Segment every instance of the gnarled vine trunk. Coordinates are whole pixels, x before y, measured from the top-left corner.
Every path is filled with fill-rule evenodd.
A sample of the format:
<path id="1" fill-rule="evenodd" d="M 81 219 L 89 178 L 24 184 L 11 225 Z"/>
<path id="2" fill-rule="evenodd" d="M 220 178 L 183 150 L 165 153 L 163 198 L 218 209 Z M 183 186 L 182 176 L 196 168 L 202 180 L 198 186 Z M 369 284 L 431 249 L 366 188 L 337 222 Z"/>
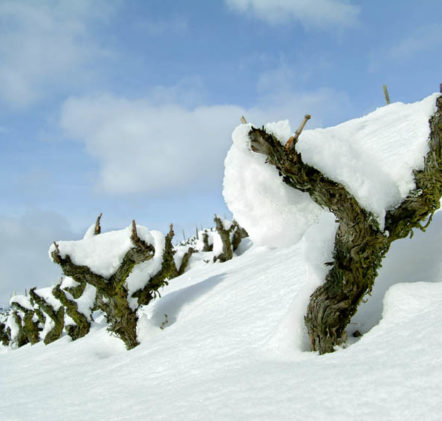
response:
<path id="1" fill-rule="evenodd" d="M 346 339 L 346 327 L 362 299 L 372 288 L 383 258 L 387 253 L 392 242 L 412 234 L 412 228 L 426 229 L 421 223 L 429 216 L 429 223 L 434 212 L 439 208 L 442 191 L 442 162 L 441 153 L 442 131 L 442 96 L 437 98 L 437 110 L 430 120 L 430 128 L 429 151 L 426 156 L 424 170 L 414 171 L 416 188 L 412 190 L 399 206 L 387 212 L 385 219 L 385 229 L 381 230 L 374 216 L 362 207 L 343 185 L 328 178 L 318 170 L 304 163 L 301 156 L 296 150 L 296 138 L 290 148 L 285 147 L 271 134 L 262 129 L 252 128 L 249 133 L 252 151 L 267 155 L 267 161 L 279 170 L 287 184 L 296 189 L 308 193 L 317 204 L 333 212 L 339 224 L 335 239 L 332 266 L 325 279 L 325 283 L 315 290 L 311 296 L 305 319 L 311 342 L 311 348 L 321 354 L 333 351 L 335 346 L 343 343 Z"/>
<path id="2" fill-rule="evenodd" d="M 11 301 L 11 307 L 16 310 L 22 313 L 23 317 L 21 319 L 20 328 L 23 332 L 23 335 L 27 338 L 27 342 L 29 342 L 32 344 L 39 342 L 40 338 L 39 339 L 40 330 L 38 321 L 35 320 L 36 316 L 34 310 L 25 307 L 18 302 L 13 299 Z"/>
<path id="3" fill-rule="evenodd" d="M 52 320 L 53 325 L 51 329 L 47 332 L 43 340 L 46 345 L 51 343 L 55 341 L 60 338 L 63 332 L 65 311 L 64 307 L 61 304 L 58 309 L 54 308 L 51 304 L 46 301 L 44 297 L 41 296 L 37 293 L 35 287 L 30 290 L 31 303 L 38 308 L 34 310 L 41 323 L 44 324 L 47 317 Z"/>
<path id="4" fill-rule="evenodd" d="M 88 319 L 84 314 L 79 311 L 77 303 L 69 297 L 66 293 L 61 287 L 61 283 L 55 286 L 52 291 L 52 295 L 62 303 L 68 316 L 74 321 L 75 325 L 65 325 L 65 329 L 69 336 L 74 340 L 78 339 L 84 336 L 89 333 L 90 327 L 90 323 Z M 78 296 L 74 296 L 71 298 L 79 298 L 84 290 L 86 284 L 84 283 L 77 289 L 82 291 Z"/>

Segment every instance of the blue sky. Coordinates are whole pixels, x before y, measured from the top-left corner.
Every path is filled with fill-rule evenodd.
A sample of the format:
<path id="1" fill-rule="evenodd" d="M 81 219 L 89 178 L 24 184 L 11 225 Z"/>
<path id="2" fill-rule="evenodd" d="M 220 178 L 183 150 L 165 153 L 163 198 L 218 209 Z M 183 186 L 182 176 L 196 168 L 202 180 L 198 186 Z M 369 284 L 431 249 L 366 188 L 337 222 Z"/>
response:
<path id="1" fill-rule="evenodd" d="M 308 127 L 328 126 L 364 114 L 384 104 L 382 85 L 387 83 L 392 101 L 412 102 L 440 89 L 442 63 L 442 2 L 438 0 L 409 1 L 279 0 L 178 0 L 114 1 L 110 0 L 36 1 L 0 0 L 0 239 L 0 304 L 4 305 L 13 291 L 20 292 L 25 288 L 55 284 L 60 271 L 47 259 L 47 250 L 52 240 L 77 239 L 102 211 L 104 230 L 126 227 L 133 218 L 152 229 L 166 230 L 170 222 L 174 222 L 178 239 L 201 225 L 210 226 L 214 212 L 230 216 L 222 197 L 223 160 L 231 142 L 230 134 L 242 115 L 256 124 L 288 118 L 295 127 L 306 112 L 313 115 Z"/>

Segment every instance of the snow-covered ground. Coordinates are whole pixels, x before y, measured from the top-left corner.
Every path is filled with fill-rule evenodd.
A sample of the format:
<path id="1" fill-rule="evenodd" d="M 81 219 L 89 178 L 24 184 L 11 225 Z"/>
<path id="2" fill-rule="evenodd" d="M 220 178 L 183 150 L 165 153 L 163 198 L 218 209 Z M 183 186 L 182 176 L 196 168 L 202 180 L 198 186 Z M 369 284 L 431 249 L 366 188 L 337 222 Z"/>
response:
<path id="1" fill-rule="evenodd" d="M 412 240 L 406 239 L 394 243 L 384 262 L 371 297 L 362 305 L 348 327 L 349 343 L 334 353 L 321 356 L 308 351 L 308 340 L 303 321 L 310 293 L 322 282 L 331 253 L 335 228 L 334 216 L 321 211 L 307 217 L 303 229 L 289 234 L 302 239 L 291 246 L 276 248 L 256 244 L 272 237 L 261 228 L 255 231 L 255 246 L 246 239 L 240 248 L 242 253 L 226 263 L 208 263 L 195 258 L 189 271 L 171 281 L 162 291 L 162 297 L 141 310 L 138 335 L 141 345 L 127 352 L 122 341 L 109 335 L 103 320 L 97 319 L 88 335 L 74 342 L 67 336 L 46 346 L 42 343 L 27 345 L 16 350 L 0 348 L 0 420 L 297 420 L 440 420 L 442 411 L 442 281 L 442 212 L 437 212 L 426 233 L 416 232 Z M 395 147 L 405 153 L 408 144 L 399 144 Z M 357 330 L 364 334 L 359 339 L 351 335 Z M 397 173 L 395 166 L 389 179 L 394 181 Z M 277 230 L 278 221 L 268 229 Z M 312 139 L 317 135 L 306 133 Z M 376 215 L 382 217 L 382 208 Z"/>
<path id="2" fill-rule="evenodd" d="M 104 325 L 96 324 L 89 335 L 74 342 L 65 337 L 47 346 L 41 343 L 0 354 L 0 420 L 93 420 L 100 419 L 123 420 L 141 419 L 158 420 L 292 420 L 307 418 L 311 420 L 439 420 L 442 407 L 442 336 L 439 329 L 442 324 L 442 265 L 439 257 L 442 251 L 442 212 L 438 212 L 426 234 L 417 232 L 413 240 L 398 241 L 389 254 L 377 282 L 373 295 L 361 310 L 365 320 L 357 317 L 349 329 L 369 330 L 359 341 L 333 354 L 321 356 L 306 351 L 297 331 L 301 327 L 306 287 L 322 255 L 318 252 L 312 257 L 311 246 L 305 239 L 293 247 L 281 249 L 253 247 L 237 258 L 222 264 L 201 264 L 173 281 L 164 289 L 162 298 L 147 308 L 140 324 L 141 345 L 128 353 L 120 340 L 109 335 Z M 321 226 L 314 227 L 305 235 L 320 236 Z M 170 323 L 161 331 L 165 313 Z M 388 290 L 382 306 L 385 289 L 400 281 Z"/>

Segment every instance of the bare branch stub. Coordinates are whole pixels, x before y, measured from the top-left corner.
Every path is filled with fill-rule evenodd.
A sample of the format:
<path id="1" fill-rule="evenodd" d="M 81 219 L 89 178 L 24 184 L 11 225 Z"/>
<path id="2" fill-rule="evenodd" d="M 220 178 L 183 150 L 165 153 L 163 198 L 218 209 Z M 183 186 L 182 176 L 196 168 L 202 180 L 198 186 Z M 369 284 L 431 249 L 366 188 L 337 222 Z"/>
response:
<path id="1" fill-rule="evenodd" d="M 289 150 L 293 149 L 308 120 L 311 119 L 311 115 L 307 114 L 306 114 L 303 121 L 293 136 L 289 138 L 290 139 L 286 142 L 285 149 Z"/>
<path id="2" fill-rule="evenodd" d="M 388 105 L 390 104 L 390 98 L 388 90 L 387 85 L 384 84 L 383 86 L 383 90 L 387 106 Z"/>
<path id="3" fill-rule="evenodd" d="M 101 227 L 100 222 L 102 215 L 102 213 L 100 213 L 97 218 L 96 220 L 94 232 L 94 235 L 99 235 L 101 232 Z"/>
<path id="4" fill-rule="evenodd" d="M 134 219 L 132 222 L 131 237 L 130 237 L 132 242 L 135 247 L 135 248 L 134 252 L 138 252 L 142 255 L 144 260 L 146 259 L 145 258 L 144 254 L 149 253 L 151 258 L 152 257 L 155 251 L 155 249 L 152 245 L 147 243 L 143 240 L 139 238 L 137 231 L 136 223 Z"/>
<path id="5" fill-rule="evenodd" d="M 135 243 L 139 240 L 136 227 L 136 223 L 135 220 L 132 220 L 131 240 Z"/>
<path id="6" fill-rule="evenodd" d="M 160 327 L 160 329 L 162 329 L 163 330 L 168 322 L 168 315 L 166 314 L 164 314 L 165 318 Z"/>
<path id="7" fill-rule="evenodd" d="M 51 255 L 55 263 L 60 264 L 61 259 L 60 252 L 58 244 L 54 241 L 53 243 L 55 250 L 51 252 Z"/>

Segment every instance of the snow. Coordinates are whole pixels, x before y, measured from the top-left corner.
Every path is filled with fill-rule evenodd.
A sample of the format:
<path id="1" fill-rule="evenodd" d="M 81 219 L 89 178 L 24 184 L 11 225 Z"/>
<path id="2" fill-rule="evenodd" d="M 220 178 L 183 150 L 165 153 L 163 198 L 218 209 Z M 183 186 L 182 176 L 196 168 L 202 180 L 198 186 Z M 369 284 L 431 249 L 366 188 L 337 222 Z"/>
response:
<path id="1" fill-rule="evenodd" d="M 223 264 L 197 265 L 163 289 L 161 298 L 144 308 L 138 328 L 141 345 L 128 353 L 122 342 L 108 333 L 104 324 L 94 323 L 90 334 L 72 343 L 66 336 L 47 346 L 41 343 L 1 353 L 0 410 L 3 419 L 66 420 L 121 420 L 148 419 L 213 420 L 288 420 L 299 419 L 322 420 L 439 420 L 442 407 L 440 400 L 442 369 L 440 354 L 442 339 L 439 330 L 442 320 L 442 283 L 414 283 L 393 285 L 387 293 L 382 319 L 355 344 L 332 354 L 321 356 L 305 351 L 306 344 L 298 338 L 308 294 L 324 270 L 322 263 L 329 260 L 335 225 L 329 214 L 324 214 L 299 243 L 287 248 L 252 247 L 241 256 Z M 441 253 L 442 212 L 437 212 L 427 233 L 418 233 L 418 243 L 414 249 L 416 265 L 407 269 L 406 280 L 426 278 L 441 282 L 442 269 L 436 256 Z M 394 252 L 386 258 L 384 266 L 399 269 L 404 264 L 402 254 Z M 390 271 L 380 272 L 378 283 L 387 283 Z M 433 250 L 431 268 L 425 256 L 428 250 Z M 396 242 L 412 248 L 414 239 Z M 169 322 L 160 330 L 167 313 Z M 372 296 L 381 303 L 383 298 Z"/>
<path id="2" fill-rule="evenodd" d="M 28 297 L 24 295 L 16 295 L 11 298 L 10 303 L 11 304 L 14 302 L 18 304 L 25 309 L 33 311 L 33 307 L 30 302 L 29 297 Z"/>
<path id="3" fill-rule="evenodd" d="M 63 241 L 57 242 L 61 255 L 63 258 L 69 255 L 74 264 L 88 266 L 93 272 L 106 278 L 108 278 L 114 274 L 120 265 L 127 251 L 134 247 L 131 240 L 131 225 L 125 229 L 107 232 L 99 235 L 84 238 L 77 241 Z M 154 240 L 149 230 L 145 227 L 137 225 L 137 231 L 139 238 L 150 244 L 154 244 Z M 51 253 L 55 250 L 55 246 L 52 244 L 49 250 L 49 255 L 52 260 Z"/>
<path id="4" fill-rule="evenodd" d="M 276 168 L 265 163 L 265 155 L 251 152 L 249 148 L 250 142 L 248 136 L 251 126 L 250 124 L 244 124 L 237 127 L 233 133 L 233 144 L 227 155 L 225 162 L 225 168 L 223 194 L 227 205 L 236 220 L 248 233 L 255 244 L 271 246 L 288 246 L 295 243 L 301 239 L 307 228 L 317 221 L 322 211 L 320 207 L 311 200 L 308 194 L 296 190 L 286 185 L 282 180 Z M 290 131 L 287 121 L 265 126 L 283 139 Z"/>
<path id="5" fill-rule="evenodd" d="M 182 263 L 184 255 L 187 253 L 192 246 L 190 245 L 185 245 L 187 246 L 181 245 L 174 248 L 175 253 L 174 256 L 174 262 L 177 269 L 179 269 Z"/>
<path id="6" fill-rule="evenodd" d="M 416 230 L 412 239 L 407 239 L 393 242 L 377 278 L 370 298 L 359 306 L 358 311 L 351 321 L 351 326 L 364 334 L 380 322 L 383 308 L 382 299 L 392 286 L 400 282 L 405 283 L 442 282 L 442 242 L 442 211 L 438 210 L 434 216 L 430 227 L 424 232 Z"/>
<path id="7" fill-rule="evenodd" d="M 75 300 L 77 307 L 78 311 L 87 317 L 90 322 L 92 309 L 95 303 L 96 295 L 96 288 L 91 285 L 87 284 L 83 293 L 79 298 Z"/>
<path id="8" fill-rule="evenodd" d="M 6 328 L 10 330 L 11 343 L 11 347 L 14 349 L 17 345 L 16 343 L 19 332 L 19 325 L 18 325 L 12 312 L 11 312 L 7 318 L 6 323 Z M 23 318 L 23 314 L 19 311 L 15 310 L 20 316 L 22 320 Z"/>
<path id="9" fill-rule="evenodd" d="M 162 266 L 162 262 L 165 245 L 165 237 L 160 231 L 150 231 L 153 240 L 151 243 L 155 248 L 155 254 L 151 259 L 136 265 L 126 280 L 126 286 L 128 291 L 129 303 L 132 309 L 135 310 L 138 306 L 138 302 L 136 298 L 132 298 L 132 294 L 146 286 L 149 280 L 159 272 Z"/>
<path id="10" fill-rule="evenodd" d="M 42 330 L 39 334 L 40 338 L 40 341 L 44 341 L 44 340 L 46 336 L 55 326 L 55 322 L 48 316 L 45 317 L 45 322 Z"/>
<path id="11" fill-rule="evenodd" d="M 355 119 L 327 129 L 306 130 L 301 134 L 296 149 L 301 153 L 303 160 L 321 171 L 330 178 L 343 184 L 365 209 L 375 214 L 382 228 L 384 222 L 385 212 L 399 204 L 415 186 L 412 169 L 423 169 L 424 157 L 428 151 L 428 141 L 430 130 L 428 121 L 436 109 L 436 98 L 441 94 L 433 94 L 421 101 L 411 104 L 395 103 L 379 108 L 375 111 L 361 118 Z"/>
<path id="12" fill-rule="evenodd" d="M 223 243 L 221 237 L 218 232 L 216 232 L 216 231 L 212 233 L 213 254 L 215 256 L 216 256 L 220 255 L 223 251 Z"/>
<path id="13" fill-rule="evenodd" d="M 206 230 L 199 231 L 198 234 L 198 238 L 195 246 L 195 250 L 202 251 L 204 247 L 204 235 L 207 235 L 207 239 L 209 246 L 214 244 L 213 243 L 213 237 L 215 233 L 218 233 L 213 229 L 204 229 Z"/>
<path id="14" fill-rule="evenodd" d="M 411 104 L 395 103 L 382 107 L 367 115 L 327 129 L 304 130 L 300 136 L 296 148 L 301 154 L 304 162 L 318 169 L 335 181 L 342 183 L 364 208 L 374 214 L 383 230 L 385 213 L 399 204 L 414 187 L 413 169 L 423 169 L 424 157 L 428 150 L 429 118 L 435 111 L 436 93 L 421 101 Z M 248 231 L 254 243 L 275 246 L 286 246 L 299 240 L 309 226 L 317 221 L 320 211 L 307 194 L 298 192 L 284 184 L 276 169 L 265 162 L 265 156 L 251 151 L 248 136 L 251 124 L 244 124 L 237 127 L 233 134 L 233 144 L 226 158 L 223 195 L 235 219 Z M 270 131 L 284 144 L 293 133 L 287 121 L 265 125 L 266 130 Z"/>
<path id="15" fill-rule="evenodd" d="M 308 351 L 309 343 L 303 320 L 311 292 L 323 282 L 332 254 L 336 225 L 334 216 L 299 197 L 299 201 L 287 195 L 283 184 L 271 187 L 280 177 L 259 156 L 248 152 L 246 143 L 249 126 L 243 124 L 234 131 L 234 144 L 226 160 L 225 194 L 240 217 L 234 216 L 254 237 L 243 240 L 236 257 L 226 263 L 204 264 L 206 253 L 194 254 L 190 269 L 161 290 L 162 297 L 139 309 L 138 337 L 141 343 L 131 351 L 126 350 L 122 341 L 109 333 L 103 317 L 96 317 L 89 334 L 75 341 L 65 336 L 47 346 L 42 343 L 24 346 L 16 350 L 0 346 L 0 419 L 67 420 L 132 420 L 137 419 L 162 420 L 356 420 L 439 421 L 441 412 L 442 368 L 440 327 L 442 323 L 442 211 L 436 212 L 427 232 L 415 232 L 414 238 L 395 241 L 384 261 L 371 296 L 360 308 L 348 327 L 349 340 L 347 345 L 323 356 Z M 60 249 L 82 262 L 87 260 L 80 250 L 83 245 L 91 252 L 90 262 L 107 268 L 127 246 L 115 240 L 126 241 L 130 232 L 123 230 L 106 237 L 118 250 L 103 265 L 97 250 L 106 250 L 111 246 L 92 242 L 106 234 L 74 242 L 60 242 Z M 137 271 L 127 283 L 131 290 L 138 288 L 155 269 L 156 253 L 153 260 L 137 266 Z M 406 189 L 406 179 L 395 180 L 400 164 L 381 173 L 402 195 Z M 385 146 L 387 154 L 405 157 L 409 147 L 419 147 L 399 141 Z M 291 132 L 286 121 L 267 127 L 283 140 Z M 164 236 L 146 229 L 145 234 L 160 252 Z M 372 114 L 385 116 L 390 106 L 403 116 L 403 105 L 393 104 Z M 286 205 L 299 214 L 294 219 L 280 207 Z M 85 289 L 86 301 L 90 304 L 96 292 Z M 299 223 L 282 231 L 282 220 Z M 356 329 L 364 335 L 357 339 L 351 335 Z M 380 189 L 378 200 L 386 192 Z M 10 317 L 7 324 L 14 328 Z M 416 162 L 407 161 L 411 168 Z M 47 321 L 46 332 L 52 325 Z"/>
<path id="16" fill-rule="evenodd" d="M 36 289 L 34 292 L 41 297 L 56 311 L 62 306 L 61 302 L 52 295 L 52 293 L 53 287 L 46 287 L 48 288 L 44 288 Z"/>
<path id="17" fill-rule="evenodd" d="M 196 242 L 194 246 L 195 250 L 202 252 L 204 249 L 204 235 L 208 236 L 207 237 L 207 244 L 212 247 L 212 251 L 209 259 L 217 255 L 214 251 L 216 249 L 217 252 L 219 252 L 219 242 L 223 242 L 222 241 L 219 234 L 214 227 L 211 229 L 205 229 L 198 232 L 198 237 Z M 222 246 L 221 249 L 222 252 Z"/>
<path id="18" fill-rule="evenodd" d="M 79 286 L 80 284 L 79 282 L 75 281 L 72 277 L 66 276 L 64 276 L 62 280 L 62 282 L 60 286 L 63 289 L 70 288 L 74 288 Z"/>
<path id="19" fill-rule="evenodd" d="M 84 234 L 83 239 L 87 239 L 92 237 L 95 236 L 95 232 L 96 224 L 94 223 L 95 224 L 91 224 Z"/>
<path id="20" fill-rule="evenodd" d="M 64 325 L 66 326 L 70 325 L 72 326 L 76 326 L 76 324 L 74 320 L 66 313 L 65 312 L 64 319 Z"/>

